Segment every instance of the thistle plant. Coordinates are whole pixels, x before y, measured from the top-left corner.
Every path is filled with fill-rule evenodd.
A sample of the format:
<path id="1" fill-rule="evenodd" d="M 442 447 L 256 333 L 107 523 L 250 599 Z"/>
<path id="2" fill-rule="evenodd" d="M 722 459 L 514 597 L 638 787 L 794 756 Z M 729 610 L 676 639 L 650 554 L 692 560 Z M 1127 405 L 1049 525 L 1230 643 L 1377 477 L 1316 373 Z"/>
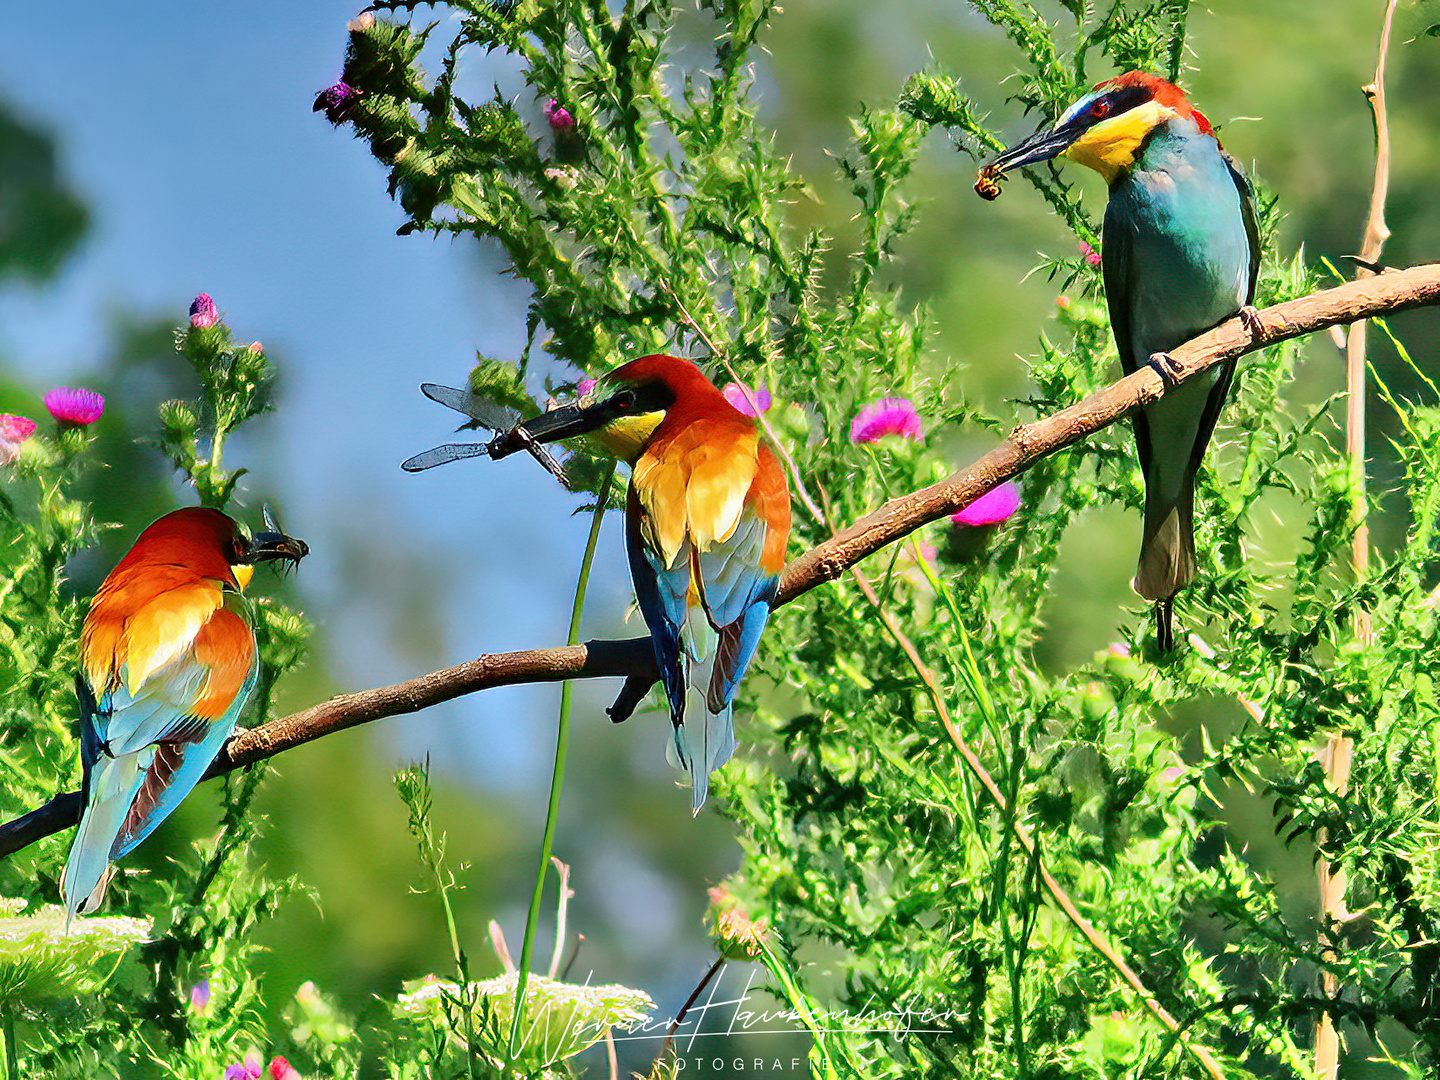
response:
<path id="1" fill-rule="evenodd" d="M 1287 399 L 1299 347 L 1284 344 L 1247 359 L 1202 486 L 1201 544 L 1211 562 L 1182 604 L 1192 641 L 1164 662 L 1141 648 L 1138 610 L 1117 643 L 1097 629 L 1093 661 L 1062 668 L 1038 660 L 1060 548 L 1083 514 L 1115 503 L 1137 512 L 1142 490 L 1124 432 L 1109 429 L 1027 471 L 1005 521 L 971 542 L 942 546 L 939 567 L 916 580 L 892 554 L 870 568 L 778 610 L 746 692 L 752 753 L 716 780 L 746 854 L 734 884 L 759 899 L 791 966 L 776 993 L 804 992 L 837 1008 L 943 1002 L 945 1022 L 901 1035 L 844 1030 L 822 1050 L 875 1076 L 1307 1075 L 1303 1044 L 1321 1011 L 1414 1076 L 1436 1066 L 1433 745 L 1436 719 L 1424 659 L 1435 631 L 1431 407 L 1396 402 L 1410 514 L 1405 540 L 1357 583 L 1346 565 L 1354 480 L 1335 440 L 1332 402 L 1306 408 Z M 791 207 L 809 188 L 757 115 L 753 86 L 756 43 L 776 9 L 764 2 L 701 2 L 699 34 L 716 42 L 705 62 L 677 63 L 677 8 L 660 0 L 630 0 L 619 13 L 577 0 L 451 5 L 452 20 L 418 27 L 406 3 L 386 3 L 351 25 L 343 107 L 327 114 L 369 143 L 408 219 L 400 232 L 467 233 L 500 247 L 532 290 L 526 348 L 510 362 L 482 360 L 474 385 L 535 384 L 535 346 L 551 356 L 547 385 L 563 384 L 650 351 L 677 351 L 802 408 L 802 424 L 769 431 L 794 466 L 797 545 L 807 549 L 883 502 L 946 474 L 941 433 L 1004 430 L 930 350 L 934 321 L 881 282 L 900 239 L 923 219 L 905 184 L 925 138 L 942 127 L 976 160 L 1002 145 L 958 80 L 938 68 L 914 74 L 891 105 L 862 108 L 835 160 L 855 202 L 859 241 L 851 251 L 794 224 Z M 1181 74 L 1188 3 L 1066 4 L 1057 24 L 1027 4 L 988 0 L 975 7 L 1016 46 L 1013 97 L 1043 120 L 1113 68 Z M 1098 227 L 1069 181 L 1052 169 L 1030 179 L 1075 238 L 1040 266 L 1068 291 L 1055 332 L 1037 341 L 1021 416 L 1048 414 L 1110 381 L 1114 365 L 1097 264 Z M 1246 846 L 1277 831 L 1349 871 L 1354 920 L 1318 928 L 1279 909 L 1264 866 L 1245 859 Z M 1275 247 L 1276 199 L 1258 198 L 1267 251 L 1257 304 L 1301 296 L 1317 287 L 1317 268 Z M 455 88 L 464 57 L 497 48 L 522 62 L 526 92 L 468 101 Z M 1311 759 L 1311 742 L 1336 727 L 1358 735 L 1355 783 L 1336 794 Z M 1254 523 L 1283 504 L 1294 546 L 1260 547 Z M 419 61 L 439 25 L 458 28 L 433 76 Z M 1375 640 L 1353 640 L 1348 614 L 1359 605 L 1375 615 Z M 994 780 L 990 793 L 957 764 L 962 745 Z M 876 427 L 880 400 L 905 403 L 915 416 Z M 838 949 L 835 978 L 815 977 L 806 958 Z M 1081 922 L 1115 945 L 1134 982 L 1097 948 Z M 1328 998 L 1315 989 L 1322 966 L 1346 989 Z M 1070 918 L 1057 909 L 1057 887 L 1075 902 Z"/>

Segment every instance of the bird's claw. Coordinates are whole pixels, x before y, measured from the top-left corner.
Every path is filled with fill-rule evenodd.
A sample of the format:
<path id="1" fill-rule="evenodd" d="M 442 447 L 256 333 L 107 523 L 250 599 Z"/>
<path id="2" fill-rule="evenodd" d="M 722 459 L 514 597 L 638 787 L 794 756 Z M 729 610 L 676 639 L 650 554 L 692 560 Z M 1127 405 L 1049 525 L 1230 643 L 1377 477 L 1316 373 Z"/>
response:
<path id="1" fill-rule="evenodd" d="M 1172 389 L 1180 383 L 1183 370 L 1181 366 L 1168 352 L 1158 352 L 1151 354 L 1147 364 L 1159 377 L 1167 390 Z"/>
<path id="2" fill-rule="evenodd" d="M 1238 315 L 1246 329 L 1250 332 L 1253 340 L 1261 340 L 1264 335 L 1265 327 L 1258 309 L 1251 305 L 1247 304 L 1240 308 Z"/>

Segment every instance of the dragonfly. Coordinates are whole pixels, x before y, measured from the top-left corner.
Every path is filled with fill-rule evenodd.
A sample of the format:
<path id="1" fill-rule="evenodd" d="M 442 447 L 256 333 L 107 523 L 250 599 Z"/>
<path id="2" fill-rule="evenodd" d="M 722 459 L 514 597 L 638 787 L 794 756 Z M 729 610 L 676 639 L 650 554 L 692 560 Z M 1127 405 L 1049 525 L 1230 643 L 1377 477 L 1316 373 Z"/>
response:
<path id="1" fill-rule="evenodd" d="M 517 411 L 488 400 L 473 392 L 425 382 L 420 388 L 426 397 L 468 417 L 470 422 L 462 426 L 462 430 L 482 428 L 493 432 L 495 437 L 486 443 L 450 443 L 441 445 L 413 456 L 402 463 L 401 468 L 408 472 L 418 472 L 461 459 L 482 456 L 496 457 L 496 450 L 504 446 L 509 453 L 516 449 L 524 449 L 563 484 L 568 484 L 564 469 L 545 448 L 528 437 L 528 433 L 520 426 L 521 414 Z"/>

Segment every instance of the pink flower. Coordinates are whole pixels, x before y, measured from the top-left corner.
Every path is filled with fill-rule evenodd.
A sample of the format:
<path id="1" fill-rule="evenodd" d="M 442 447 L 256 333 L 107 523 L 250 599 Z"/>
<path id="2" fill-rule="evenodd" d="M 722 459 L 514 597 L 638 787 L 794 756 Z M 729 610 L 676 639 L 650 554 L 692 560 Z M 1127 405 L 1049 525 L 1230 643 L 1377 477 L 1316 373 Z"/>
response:
<path id="1" fill-rule="evenodd" d="M 262 1065 L 258 1051 L 252 1049 L 246 1053 L 243 1063 L 235 1063 L 227 1067 L 224 1076 L 224 1080 L 262 1080 Z"/>
<path id="2" fill-rule="evenodd" d="M 1127 658 L 1131 656 L 1131 650 L 1127 643 L 1119 642 L 1114 642 L 1109 645 L 1108 650 L 1109 654 L 1121 658 Z"/>
<path id="3" fill-rule="evenodd" d="M 282 1056 L 276 1056 L 270 1062 L 268 1068 L 272 1080 L 301 1080 L 301 1074 Z"/>
<path id="4" fill-rule="evenodd" d="M 21 447 L 34 433 L 37 425 L 34 421 L 22 416 L 0 413 L 0 466 L 8 465 L 18 457 Z"/>
<path id="5" fill-rule="evenodd" d="M 1100 264 L 1102 260 L 1101 254 L 1091 247 L 1087 242 L 1081 241 L 1079 245 L 1079 250 L 1085 261 L 1088 265 L 1095 266 Z"/>
<path id="6" fill-rule="evenodd" d="M 263 344 L 258 341 L 254 341 L 247 347 L 247 351 L 252 355 L 261 355 L 264 351 Z"/>
<path id="7" fill-rule="evenodd" d="M 22 443 L 33 435 L 37 427 L 36 422 L 28 418 L 7 413 L 0 415 L 0 438 L 17 444 Z"/>
<path id="8" fill-rule="evenodd" d="M 552 130 L 557 135 L 565 135 L 574 131 L 576 127 L 576 122 L 570 112 L 559 103 L 557 99 L 551 98 L 544 109 L 544 115 Z"/>
<path id="9" fill-rule="evenodd" d="M 211 998 L 211 989 L 208 980 L 202 979 L 191 988 L 189 999 L 189 1004 L 191 1011 L 200 1016 L 208 1015 Z"/>
<path id="10" fill-rule="evenodd" d="M 757 416 L 756 412 L 746 397 L 746 391 L 749 390 L 759 408 L 760 413 L 768 412 L 772 404 L 772 398 L 767 386 L 763 382 L 755 390 L 737 383 L 728 383 L 722 390 L 722 394 L 735 409 L 746 416 Z"/>
<path id="11" fill-rule="evenodd" d="M 857 444 L 872 443 L 888 435 L 898 435 L 918 442 L 922 436 L 921 421 L 913 404 L 905 398 L 885 398 L 860 409 L 852 421 L 850 434 L 851 442 Z"/>
<path id="12" fill-rule="evenodd" d="M 585 398 L 591 395 L 594 391 L 597 385 L 597 380 L 588 377 L 581 380 L 576 386 L 576 392 L 578 397 Z"/>
<path id="13" fill-rule="evenodd" d="M 193 327 L 200 328 L 207 328 L 216 324 L 219 320 L 219 312 L 217 306 L 209 294 L 201 293 L 195 297 L 189 309 L 190 322 Z"/>
<path id="14" fill-rule="evenodd" d="M 100 418 L 104 410 L 104 397 L 97 392 L 81 388 L 62 388 L 54 388 L 44 395 L 43 403 L 56 421 L 63 425 L 88 426 Z"/>
<path id="15" fill-rule="evenodd" d="M 1006 481 L 978 498 L 951 516 L 951 521 L 958 525 L 974 527 L 996 524 L 1009 518 L 1018 508 L 1020 501 L 1019 489 L 1012 481 Z"/>

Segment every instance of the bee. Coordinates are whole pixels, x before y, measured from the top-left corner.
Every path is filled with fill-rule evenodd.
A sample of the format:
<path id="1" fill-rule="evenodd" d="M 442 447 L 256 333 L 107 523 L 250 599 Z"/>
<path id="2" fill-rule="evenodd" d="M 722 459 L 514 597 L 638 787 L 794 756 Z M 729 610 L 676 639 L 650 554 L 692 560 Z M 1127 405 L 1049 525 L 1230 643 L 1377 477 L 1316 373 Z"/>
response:
<path id="1" fill-rule="evenodd" d="M 974 189 L 984 200 L 993 201 L 1001 194 L 1000 180 L 1004 175 L 1003 171 L 991 163 L 981 168 L 978 173 Z"/>

